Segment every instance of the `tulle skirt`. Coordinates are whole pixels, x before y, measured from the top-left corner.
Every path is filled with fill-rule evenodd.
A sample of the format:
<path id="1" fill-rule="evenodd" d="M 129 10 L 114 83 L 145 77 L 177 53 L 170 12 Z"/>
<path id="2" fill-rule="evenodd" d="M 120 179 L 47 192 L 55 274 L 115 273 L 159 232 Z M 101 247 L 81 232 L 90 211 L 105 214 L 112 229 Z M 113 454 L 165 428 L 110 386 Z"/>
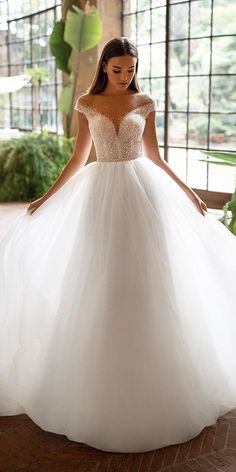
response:
<path id="1" fill-rule="evenodd" d="M 26 414 L 44 430 L 66 435 L 69 439 L 87 444 L 104 451 L 125 452 L 142 452 L 186 441 L 199 434 L 205 426 L 213 424 L 218 417 L 236 406 L 236 238 L 214 215 L 206 212 L 204 217 L 185 193 L 165 171 L 143 155 L 137 159 L 113 162 L 91 162 L 74 174 L 67 183 L 31 215 L 26 212 L 15 221 L 0 244 L 0 415 Z"/>

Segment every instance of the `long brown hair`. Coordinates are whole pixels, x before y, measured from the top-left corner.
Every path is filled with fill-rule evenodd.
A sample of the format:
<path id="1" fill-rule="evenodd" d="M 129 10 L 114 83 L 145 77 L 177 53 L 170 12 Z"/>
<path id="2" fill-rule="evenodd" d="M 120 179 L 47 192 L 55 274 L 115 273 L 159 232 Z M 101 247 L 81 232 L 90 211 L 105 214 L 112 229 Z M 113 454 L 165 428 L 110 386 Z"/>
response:
<path id="1" fill-rule="evenodd" d="M 96 94 L 100 92 L 104 89 L 106 85 L 108 80 L 107 75 L 103 70 L 103 62 L 107 63 L 110 58 L 118 56 L 130 55 L 137 58 L 135 73 L 133 79 L 128 88 L 139 93 L 140 89 L 137 78 L 138 64 L 138 51 L 136 46 L 129 38 L 125 37 L 115 37 L 106 43 L 104 47 L 100 57 L 95 75 L 91 84 L 87 90 L 87 93 Z"/>

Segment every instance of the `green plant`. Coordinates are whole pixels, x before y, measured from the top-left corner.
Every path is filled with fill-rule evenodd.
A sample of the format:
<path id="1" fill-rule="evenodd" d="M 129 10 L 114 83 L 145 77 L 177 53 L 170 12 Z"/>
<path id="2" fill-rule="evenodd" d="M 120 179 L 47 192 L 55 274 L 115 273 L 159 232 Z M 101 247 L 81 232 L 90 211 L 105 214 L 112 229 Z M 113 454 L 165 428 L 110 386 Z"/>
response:
<path id="1" fill-rule="evenodd" d="M 39 112 L 40 119 L 40 123 L 41 133 L 43 130 L 43 117 L 41 109 L 40 101 L 41 85 L 46 79 L 51 78 L 53 74 L 47 69 L 45 68 L 33 67 L 35 68 L 28 68 L 24 70 L 25 74 L 30 76 L 32 78 L 33 90 L 33 99 L 34 103 L 33 114 L 33 129 L 34 131 L 37 127 L 37 113 Z"/>
<path id="2" fill-rule="evenodd" d="M 62 89 L 58 104 L 59 110 L 66 114 L 66 135 L 70 137 L 70 130 L 71 118 L 73 110 L 73 101 L 78 72 L 78 66 L 73 70 L 72 62 L 71 58 L 74 51 L 82 52 L 94 47 L 99 43 L 102 33 L 102 24 L 96 7 L 90 5 L 90 1 L 87 1 L 83 10 L 74 5 L 72 7 L 74 11 L 68 10 L 65 21 L 61 20 L 55 23 L 49 42 L 51 53 L 55 56 L 57 68 L 68 75 L 68 79 L 67 83 Z"/>
<path id="3" fill-rule="evenodd" d="M 49 135 L 46 131 L 40 134 L 33 133 L 24 135 L 19 138 L 14 138 L 7 141 L 0 141 L 0 201 L 26 201 L 38 198 L 44 194 L 56 179 L 70 157 L 74 146 L 74 138 L 57 137 Z"/>
<path id="4" fill-rule="evenodd" d="M 219 220 L 236 236 L 236 189 L 232 195 L 232 196 L 230 201 L 226 203 L 223 207 L 224 214 Z M 228 152 L 206 151 L 200 151 L 209 157 L 218 159 L 218 161 L 211 160 L 207 159 L 198 159 L 201 161 L 210 164 L 229 166 L 236 167 L 236 153 Z"/>

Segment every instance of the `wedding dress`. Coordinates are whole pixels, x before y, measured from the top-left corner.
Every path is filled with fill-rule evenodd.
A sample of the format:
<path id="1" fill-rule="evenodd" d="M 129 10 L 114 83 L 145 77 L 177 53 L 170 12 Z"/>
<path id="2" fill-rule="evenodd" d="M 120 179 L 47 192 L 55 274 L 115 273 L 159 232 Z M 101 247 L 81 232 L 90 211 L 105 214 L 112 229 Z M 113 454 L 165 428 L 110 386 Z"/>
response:
<path id="1" fill-rule="evenodd" d="M 75 108 L 86 115 L 97 155 L 97 161 L 88 163 L 75 174 L 31 215 L 26 212 L 15 221 L 2 240 L 0 249 L 0 415 L 26 414 L 44 430 L 66 435 L 69 439 L 87 444 L 104 451 L 125 452 L 143 452 L 186 441 L 198 435 L 205 426 L 213 424 L 219 416 L 236 407 L 236 238 L 212 213 L 202 215 L 187 195 L 167 173 L 142 152 L 141 139 L 147 115 L 157 107 L 151 94 L 146 102 L 126 112 L 118 125 L 107 115 L 86 104 L 80 97 Z"/>

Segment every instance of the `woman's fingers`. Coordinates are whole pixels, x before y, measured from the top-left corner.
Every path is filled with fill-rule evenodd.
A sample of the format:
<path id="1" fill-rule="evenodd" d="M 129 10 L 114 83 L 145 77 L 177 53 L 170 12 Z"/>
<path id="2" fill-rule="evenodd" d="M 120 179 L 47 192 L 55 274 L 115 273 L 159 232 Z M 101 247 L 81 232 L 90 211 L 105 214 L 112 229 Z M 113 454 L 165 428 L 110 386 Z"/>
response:
<path id="1" fill-rule="evenodd" d="M 199 198 L 201 197 L 196 196 L 195 201 L 197 207 L 200 211 L 200 212 L 204 217 L 205 215 L 204 211 L 207 211 L 207 207 L 205 203 L 206 202 L 204 202 Z"/>

